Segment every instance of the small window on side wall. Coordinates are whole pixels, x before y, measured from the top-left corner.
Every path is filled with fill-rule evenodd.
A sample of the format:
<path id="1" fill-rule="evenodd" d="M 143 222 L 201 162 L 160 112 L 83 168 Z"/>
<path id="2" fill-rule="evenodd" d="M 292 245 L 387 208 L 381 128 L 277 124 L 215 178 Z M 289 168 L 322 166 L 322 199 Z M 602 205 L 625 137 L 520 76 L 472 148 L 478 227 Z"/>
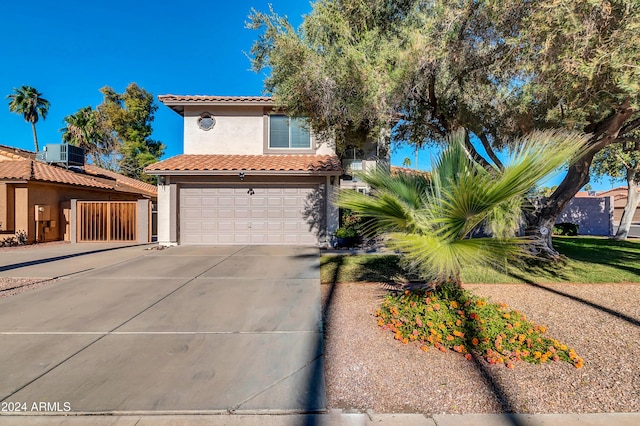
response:
<path id="1" fill-rule="evenodd" d="M 283 115 L 271 115 L 269 122 L 269 148 L 278 149 L 311 149 L 311 141 L 309 129 L 309 124 L 307 119 L 299 117 L 290 117 Z"/>

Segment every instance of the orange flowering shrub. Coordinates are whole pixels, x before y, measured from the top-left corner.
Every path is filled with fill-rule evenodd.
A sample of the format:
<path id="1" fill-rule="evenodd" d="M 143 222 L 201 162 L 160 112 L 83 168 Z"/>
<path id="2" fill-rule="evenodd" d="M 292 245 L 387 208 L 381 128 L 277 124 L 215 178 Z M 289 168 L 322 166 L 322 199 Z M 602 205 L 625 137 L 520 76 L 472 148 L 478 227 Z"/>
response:
<path id="1" fill-rule="evenodd" d="M 546 327 L 535 324 L 527 320 L 525 315 L 509 308 L 506 304 L 497 304 L 451 285 L 446 285 L 432 291 L 408 291 L 398 294 L 394 293 L 387 296 L 376 313 L 379 326 L 394 333 L 395 339 L 405 344 L 416 341 L 422 350 L 427 351 L 430 346 L 442 351 L 450 349 L 462 354 L 468 359 L 472 359 L 470 352 L 478 353 L 492 364 L 503 364 L 509 368 L 513 368 L 516 361 L 524 361 L 537 364 L 555 361 L 564 361 L 572 363 L 576 368 L 581 368 L 584 362 L 574 351 L 556 340 L 545 336 Z"/>

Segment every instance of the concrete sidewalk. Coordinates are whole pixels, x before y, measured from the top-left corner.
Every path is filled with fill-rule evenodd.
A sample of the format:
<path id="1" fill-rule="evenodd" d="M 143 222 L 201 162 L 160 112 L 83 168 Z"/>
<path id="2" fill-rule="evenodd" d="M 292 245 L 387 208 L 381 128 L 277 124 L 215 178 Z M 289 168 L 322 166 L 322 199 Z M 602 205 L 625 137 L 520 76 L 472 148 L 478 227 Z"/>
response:
<path id="1" fill-rule="evenodd" d="M 488 414 L 442 415 L 403 414 L 351 413 L 333 409 L 328 414 L 240 414 L 146 415 L 72 416 L 34 416 L 28 415 L 14 416 L 4 415 L 0 416 L 0 424 L 7 425 L 49 426 L 54 425 L 79 425 L 90 424 L 98 426 L 166 426 L 193 425 L 229 426 L 293 426 L 306 425 L 329 426 L 499 426 L 635 426 L 640 424 L 640 413 L 578 414 L 522 414 L 508 415 Z"/>

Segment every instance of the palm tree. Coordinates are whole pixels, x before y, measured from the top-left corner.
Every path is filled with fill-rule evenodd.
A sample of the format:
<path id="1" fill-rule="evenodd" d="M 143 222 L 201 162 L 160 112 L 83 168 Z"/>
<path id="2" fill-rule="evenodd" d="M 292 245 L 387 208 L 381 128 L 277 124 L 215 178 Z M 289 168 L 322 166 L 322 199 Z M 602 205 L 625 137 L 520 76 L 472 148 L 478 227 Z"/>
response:
<path id="1" fill-rule="evenodd" d="M 550 175 L 583 149 L 587 139 L 583 134 L 550 131 L 533 133 L 519 141 L 517 150 L 512 153 L 510 162 L 501 170 L 497 168 L 489 171 L 472 160 L 464 148 L 465 131 L 459 131 L 450 136 L 450 148 L 443 152 L 434 162 L 429 176 L 414 174 L 398 174 L 394 176 L 382 168 L 360 175 L 373 189 L 371 197 L 347 189 L 338 193 L 338 207 L 347 208 L 366 218 L 373 229 L 385 233 L 387 245 L 403 253 L 403 260 L 425 279 L 437 285 L 449 282 L 461 285 L 460 274 L 463 267 L 478 265 L 503 265 L 506 259 L 532 255 L 527 239 L 514 237 L 520 226 L 524 196 L 542 179 Z M 488 236 L 474 237 L 480 229 Z"/>
<path id="2" fill-rule="evenodd" d="M 9 106 L 10 111 L 18 114 L 22 114 L 25 120 L 31 124 L 33 133 L 35 149 L 37 153 L 39 150 L 37 135 L 35 124 L 39 118 L 45 119 L 50 105 L 49 101 L 43 98 L 41 93 L 34 88 L 29 86 L 23 86 L 18 89 L 14 88 L 14 93 L 7 96 L 7 99 L 10 99 Z"/>
<path id="3" fill-rule="evenodd" d="M 91 106 L 87 106 L 78 110 L 75 114 L 68 115 L 64 119 L 65 127 L 61 129 L 63 141 L 76 146 L 83 148 L 87 154 L 98 167 L 107 168 L 112 168 L 109 159 L 116 152 L 116 143 L 111 133 L 105 127 L 104 123 L 98 111 L 93 110 Z"/>

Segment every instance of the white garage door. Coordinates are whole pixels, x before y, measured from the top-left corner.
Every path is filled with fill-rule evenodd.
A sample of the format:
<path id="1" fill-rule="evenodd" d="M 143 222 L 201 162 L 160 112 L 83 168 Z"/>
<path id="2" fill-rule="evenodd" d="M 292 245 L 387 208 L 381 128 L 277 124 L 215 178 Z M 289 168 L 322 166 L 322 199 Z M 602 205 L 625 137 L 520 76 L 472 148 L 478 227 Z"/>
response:
<path id="1" fill-rule="evenodd" d="M 318 241 L 317 234 L 318 222 L 323 220 L 323 210 L 318 185 L 243 185 L 241 186 L 215 186 L 181 187 L 180 192 L 180 244 L 185 245 L 211 244 L 216 245 L 248 244 L 283 245 L 315 245 Z"/>

